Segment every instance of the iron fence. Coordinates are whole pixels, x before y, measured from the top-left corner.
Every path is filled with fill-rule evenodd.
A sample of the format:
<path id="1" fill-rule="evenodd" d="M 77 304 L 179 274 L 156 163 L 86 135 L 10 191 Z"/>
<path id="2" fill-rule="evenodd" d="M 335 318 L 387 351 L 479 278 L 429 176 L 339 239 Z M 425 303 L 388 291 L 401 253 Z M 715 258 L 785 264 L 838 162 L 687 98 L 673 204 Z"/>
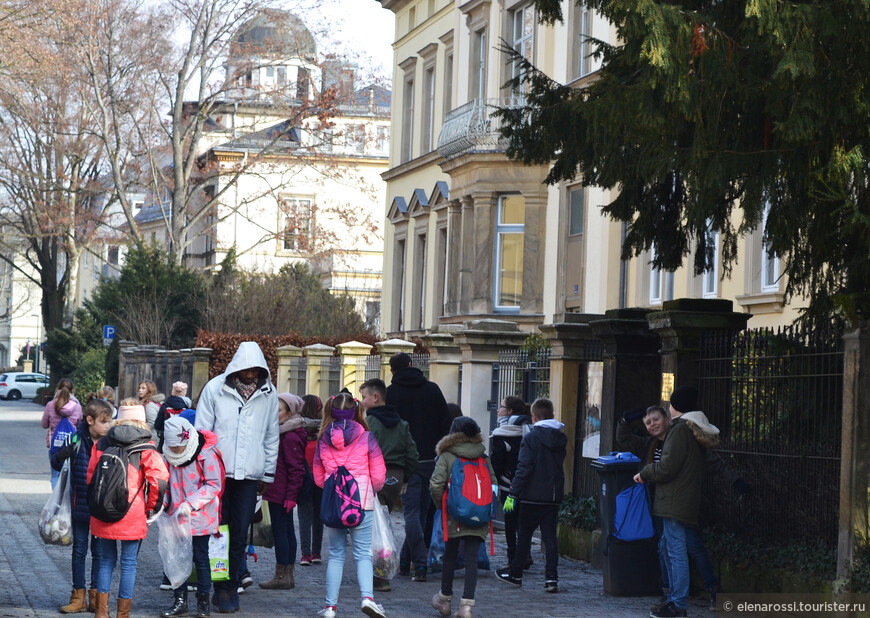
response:
<path id="1" fill-rule="evenodd" d="M 300 396 L 307 393 L 307 373 L 308 361 L 307 357 L 299 357 L 297 358 L 291 358 L 290 362 L 289 379 L 289 392 L 300 394 Z"/>
<path id="2" fill-rule="evenodd" d="M 487 403 L 490 414 L 490 432 L 496 427 L 497 410 L 500 402 L 507 396 L 517 396 L 530 403 L 539 397 L 548 397 L 550 390 L 550 348 L 542 348 L 530 353 L 523 350 L 503 350 L 499 352 L 498 361 L 492 365 L 492 375 L 491 398 Z"/>
<path id="3" fill-rule="evenodd" d="M 380 354 L 373 354 L 357 360 L 356 366 L 357 382 L 360 383 L 367 381 L 371 379 L 380 378 L 381 372 L 381 364 L 382 362 Z M 358 378 L 362 376 L 361 380 Z"/>
<path id="4" fill-rule="evenodd" d="M 327 382 L 327 394 L 332 395 L 338 393 L 342 387 L 341 382 L 342 373 L 341 368 L 341 358 L 337 356 L 334 356 L 320 359 L 321 382 Z"/>
<path id="5" fill-rule="evenodd" d="M 734 534 L 742 541 L 782 543 L 821 540 L 833 548 L 837 543 L 843 383 L 843 329 L 834 323 L 826 328 L 783 327 L 777 330 L 758 329 L 735 332 L 711 332 L 701 337 L 699 360 L 700 407 L 721 431 L 719 454 L 753 487 L 750 499 L 738 498 L 732 489 L 713 477 L 706 480 L 702 510 L 703 523 Z"/>
<path id="6" fill-rule="evenodd" d="M 410 355 L 411 356 L 412 366 L 420 369 L 428 381 L 430 372 L 430 355 L 423 353 L 415 353 Z"/>

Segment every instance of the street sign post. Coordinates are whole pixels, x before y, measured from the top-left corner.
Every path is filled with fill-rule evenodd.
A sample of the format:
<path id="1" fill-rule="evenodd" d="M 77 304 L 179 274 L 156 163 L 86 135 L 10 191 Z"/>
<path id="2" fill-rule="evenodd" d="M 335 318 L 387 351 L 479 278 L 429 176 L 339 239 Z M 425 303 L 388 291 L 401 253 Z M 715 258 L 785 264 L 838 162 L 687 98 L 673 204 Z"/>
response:
<path id="1" fill-rule="evenodd" d="M 110 346 L 115 336 L 116 327 L 112 325 L 103 325 L 103 346 Z"/>

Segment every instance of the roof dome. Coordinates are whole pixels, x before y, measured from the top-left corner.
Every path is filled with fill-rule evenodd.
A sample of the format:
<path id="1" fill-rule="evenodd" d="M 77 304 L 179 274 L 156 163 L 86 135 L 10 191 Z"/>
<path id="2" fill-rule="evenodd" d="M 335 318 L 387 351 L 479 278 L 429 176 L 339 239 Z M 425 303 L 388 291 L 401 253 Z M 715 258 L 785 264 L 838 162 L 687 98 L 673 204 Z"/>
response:
<path id="1" fill-rule="evenodd" d="M 307 58 L 312 61 L 316 56 L 316 45 L 313 36 L 301 19 L 286 11 L 267 9 L 240 27 L 234 38 L 240 55 L 251 56 L 273 56 Z"/>

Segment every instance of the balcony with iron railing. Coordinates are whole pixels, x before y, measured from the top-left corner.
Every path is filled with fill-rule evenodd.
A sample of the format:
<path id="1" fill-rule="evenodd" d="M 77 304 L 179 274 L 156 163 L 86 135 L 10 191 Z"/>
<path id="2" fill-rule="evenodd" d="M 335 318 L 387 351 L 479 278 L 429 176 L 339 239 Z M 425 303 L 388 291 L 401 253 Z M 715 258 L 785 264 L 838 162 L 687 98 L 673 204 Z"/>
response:
<path id="1" fill-rule="evenodd" d="M 495 110 L 502 107 L 522 107 L 525 103 L 525 97 L 520 94 L 497 98 L 475 99 L 449 112 L 446 117 L 438 139 L 437 148 L 439 154 L 448 160 L 469 152 L 501 152 L 505 150 L 506 144 L 499 134 L 499 130 L 503 125 L 503 119 L 491 116 Z"/>

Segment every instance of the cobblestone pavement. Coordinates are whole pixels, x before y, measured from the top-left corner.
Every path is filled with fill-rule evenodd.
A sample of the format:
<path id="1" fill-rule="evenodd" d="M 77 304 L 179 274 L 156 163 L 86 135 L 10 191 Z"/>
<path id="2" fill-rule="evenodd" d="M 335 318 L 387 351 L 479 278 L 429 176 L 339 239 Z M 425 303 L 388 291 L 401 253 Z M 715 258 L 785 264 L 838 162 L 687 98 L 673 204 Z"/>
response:
<path id="1" fill-rule="evenodd" d="M 70 589 L 70 547 L 43 545 L 37 530 L 37 518 L 50 490 L 48 466 L 43 429 L 38 425 L 42 410 L 33 404 L 0 401 L 0 570 L 0 617 L 60 616 L 57 608 L 67 602 Z M 479 577 L 474 618 L 511 617 L 647 616 L 652 597 L 622 598 L 605 596 L 602 591 L 602 572 L 583 562 L 560 558 L 559 594 L 546 594 L 543 590 L 543 560 L 538 543 L 533 548 L 534 565 L 526 574 L 523 587 L 518 589 L 499 582 L 491 572 L 482 572 Z M 241 616 L 314 616 L 322 608 L 325 589 L 325 564 L 307 567 L 296 566 L 296 588 L 288 591 L 266 591 L 255 585 L 241 596 Z M 156 531 L 153 526 L 140 551 L 132 616 L 156 616 L 171 604 L 171 592 L 157 590 L 163 574 L 157 548 Z M 439 588 L 440 574 L 435 574 L 425 583 L 412 582 L 407 576 L 393 579 L 393 591 L 374 595 L 390 617 L 438 617 L 428 602 Z M 338 616 L 361 616 L 353 562 L 347 560 L 338 607 Z M 275 563 L 273 550 L 258 548 L 259 560 L 249 564 L 255 583 L 271 578 Z M 504 564 L 505 549 L 502 536 L 497 534 L 494 566 Z M 690 616 L 712 615 L 697 601 L 690 608 Z M 394 531 L 400 540 L 403 535 L 400 516 L 394 514 Z M 462 580 L 459 576 L 453 586 L 457 593 L 461 592 Z M 117 569 L 110 606 L 114 608 L 114 594 L 117 590 Z"/>

